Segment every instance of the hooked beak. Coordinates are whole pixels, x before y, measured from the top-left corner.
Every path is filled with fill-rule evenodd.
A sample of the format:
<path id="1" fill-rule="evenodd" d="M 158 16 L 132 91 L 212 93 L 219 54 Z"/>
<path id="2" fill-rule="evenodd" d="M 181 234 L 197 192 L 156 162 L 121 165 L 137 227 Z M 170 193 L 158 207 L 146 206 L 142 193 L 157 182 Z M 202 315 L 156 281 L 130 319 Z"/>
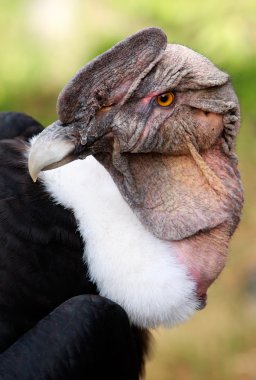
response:
<path id="1" fill-rule="evenodd" d="M 33 140 L 32 141 L 32 145 L 29 152 L 28 165 L 29 173 L 33 181 L 36 182 L 40 171 L 56 168 L 74 160 L 77 158 L 74 153 L 77 143 L 77 134 L 72 126 L 63 127 L 59 121 L 57 121 L 48 127 Z"/>
<path id="2" fill-rule="evenodd" d="M 109 128 L 103 129 L 98 127 L 94 130 L 87 128 L 82 128 L 72 123 L 64 126 L 60 121 L 56 121 L 37 136 L 32 142 L 28 159 L 28 165 L 29 173 L 33 181 L 36 182 L 39 174 L 42 171 L 53 169 L 64 165 L 76 159 L 85 159 L 88 155 L 106 152 L 111 152 L 113 145 L 113 135 Z"/>

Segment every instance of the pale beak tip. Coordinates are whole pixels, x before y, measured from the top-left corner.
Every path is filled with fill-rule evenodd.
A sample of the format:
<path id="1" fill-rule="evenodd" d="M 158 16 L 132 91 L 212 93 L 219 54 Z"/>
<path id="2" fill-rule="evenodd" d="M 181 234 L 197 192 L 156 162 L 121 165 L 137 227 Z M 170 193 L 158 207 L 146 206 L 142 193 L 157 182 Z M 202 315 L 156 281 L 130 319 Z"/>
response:
<path id="1" fill-rule="evenodd" d="M 29 174 L 34 183 L 37 181 L 38 177 L 38 173 L 29 169 Z"/>
<path id="2" fill-rule="evenodd" d="M 34 162 L 35 161 L 31 156 L 31 151 L 28 159 L 28 171 L 30 176 L 34 183 L 37 181 L 39 173 L 40 169 L 39 171 L 38 169 Z"/>

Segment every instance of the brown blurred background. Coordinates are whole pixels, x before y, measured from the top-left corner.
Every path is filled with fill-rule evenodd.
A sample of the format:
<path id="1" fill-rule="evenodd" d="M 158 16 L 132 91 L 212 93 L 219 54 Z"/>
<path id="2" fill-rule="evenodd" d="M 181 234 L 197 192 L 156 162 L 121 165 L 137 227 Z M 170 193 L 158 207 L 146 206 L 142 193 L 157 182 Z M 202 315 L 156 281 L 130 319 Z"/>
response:
<path id="1" fill-rule="evenodd" d="M 256 0 L 215 0 L 201 1 L 197 0 L 161 1 L 135 0 L 0 0 L 0 109 L 22 111 L 28 113 L 46 125 L 56 119 L 55 109 L 56 97 L 63 86 L 77 70 L 89 60 L 128 35 L 146 26 L 160 26 L 166 31 L 169 41 L 186 45 L 208 57 L 222 69 L 230 73 L 241 103 L 242 117 L 242 126 L 237 145 L 246 201 L 241 224 L 232 241 L 230 249 L 230 258 L 226 269 L 210 290 L 207 308 L 199 313 L 188 323 L 169 331 L 161 329 L 153 332 L 155 341 L 152 358 L 147 366 L 146 380 L 202 380 L 256 380 L 256 175 Z"/>

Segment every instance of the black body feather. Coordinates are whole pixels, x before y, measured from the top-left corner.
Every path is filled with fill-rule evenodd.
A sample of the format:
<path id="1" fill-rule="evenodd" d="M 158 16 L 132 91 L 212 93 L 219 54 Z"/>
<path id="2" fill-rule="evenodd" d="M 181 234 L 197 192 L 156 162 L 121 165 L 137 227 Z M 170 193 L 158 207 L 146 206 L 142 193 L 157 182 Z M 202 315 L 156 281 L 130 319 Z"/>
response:
<path id="1" fill-rule="evenodd" d="M 40 183 L 33 184 L 28 174 L 25 156 L 26 140 L 42 129 L 39 123 L 23 114 L 5 113 L 0 116 L 0 193 L 0 352 L 0 379 L 11 380 L 18 378 L 22 380 L 35 379 L 96 379 L 100 378 L 123 379 L 137 379 L 142 369 L 149 342 L 148 332 L 130 326 L 127 316 L 120 306 L 99 296 L 95 285 L 88 279 L 86 267 L 82 260 L 83 242 L 77 230 L 76 222 L 72 212 L 53 202 L 51 195 L 46 192 Z"/>

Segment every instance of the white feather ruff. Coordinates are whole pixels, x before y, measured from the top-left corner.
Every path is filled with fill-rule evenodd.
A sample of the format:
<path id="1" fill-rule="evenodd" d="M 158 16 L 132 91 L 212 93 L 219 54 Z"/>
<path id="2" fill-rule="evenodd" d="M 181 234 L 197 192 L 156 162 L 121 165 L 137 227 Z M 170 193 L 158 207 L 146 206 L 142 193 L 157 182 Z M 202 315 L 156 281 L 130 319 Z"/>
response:
<path id="1" fill-rule="evenodd" d="M 85 243 L 84 259 L 88 264 L 90 277 L 97 285 L 101 295 L 107 297 L 121 305 L 127 313 L 132 323 L 142 327 L 155 327 L 160 325 L 173 326 L 186 320 L 196 311 L 198 303 L 195 293 L 196 284 L 187 274 L 186 267 L 177 260 L 177 252 L 172 244 L 159 240 L 146 230 L 129 207 L 120 194 L 110 175 L 97 160 L 91 156 L 82 161 L 78 160 L 60 168 L 41 173 L 39 178 L 57 203 L 73 210 L 82 237 Z"/>

